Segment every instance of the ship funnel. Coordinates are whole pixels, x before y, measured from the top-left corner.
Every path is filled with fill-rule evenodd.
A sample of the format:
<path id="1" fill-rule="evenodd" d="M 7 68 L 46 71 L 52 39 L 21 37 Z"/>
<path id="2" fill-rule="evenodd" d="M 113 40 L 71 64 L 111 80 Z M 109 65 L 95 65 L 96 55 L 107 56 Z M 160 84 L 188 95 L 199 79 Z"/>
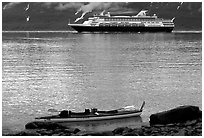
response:
<path id="1" fill-rule="evenodd" d="M 146 12 L 149 10 L 141 10 L 136 16 L 136 17 L 139 16 L 146 16 Z"/>
<path id="2" fill-rule="evenodd" d="M 100 14 L 100 16 L 103 16 L 105 11 L 104 9 Z"/>
<path id="3" fill-rule="evenodd" d="M 110 12 L 107 12 L 106 16 L 110 17 Z"/>
<path id="4" fill-rule="evenodd" d="M 171 19 L 172 23 L 175 19 L 175 17 Z"/>

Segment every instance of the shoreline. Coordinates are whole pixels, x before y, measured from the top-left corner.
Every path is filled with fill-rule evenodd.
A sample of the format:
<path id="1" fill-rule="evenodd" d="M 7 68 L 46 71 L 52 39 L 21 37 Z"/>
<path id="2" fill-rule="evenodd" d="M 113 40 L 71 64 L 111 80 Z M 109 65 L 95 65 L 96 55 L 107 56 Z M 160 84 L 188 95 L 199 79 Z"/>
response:
<path id="1" fill-rule="evenodd" d="M 143 122 L 143 125 L 139 128 L 119 127 L 111 131 L 103 131 L 99 132 L 89 131 L 82 131 L 77 128 L 64 128 L 46 129 L 45 128 L 41 129 L 26 129 L 23 131 L 10 133 L 4 134 L 6 133 L 1 134 L 4 136 L 202 136 L 202 118 L 199 118 L 199 119 L 188 121 L 184 123 L 179 123 L 163 125 L 156 125 L 150 126 L 147 122 Z"/>
<path id="2" fill-rule="evenodd" d="M 194 106 L 181 106 L 176 108 L 166 111 L 154 114 L 153 114 L 149 117 L 151 121 L 147 122 L 141 122 L 141 127 L 137 128 L 123 127 L 118 127 L 110 131 L 102 131 L 98 132 L 90 131 L 83 131 L 78 128 L 73 128 L 65 126 L 62 125 L 57 123 L 51 122 L 45 122 L 47 121 L 40 122 L 36 121 L 27 123 L 25 126 L 26 129 L 23 131 L 11 133 L 3 133 L 3 136 L 202 136 L 202 111 L 200 111 L 198 107 Z"/>
<path id="3" fill-rule="evenodd" d="M 78 33 L 77 31 L 71 30 L 63 31 L 65 30 L 3 30 L 2 33 Z M 173 30 L 172 33 L 202 33 L 202 30 Z"/>

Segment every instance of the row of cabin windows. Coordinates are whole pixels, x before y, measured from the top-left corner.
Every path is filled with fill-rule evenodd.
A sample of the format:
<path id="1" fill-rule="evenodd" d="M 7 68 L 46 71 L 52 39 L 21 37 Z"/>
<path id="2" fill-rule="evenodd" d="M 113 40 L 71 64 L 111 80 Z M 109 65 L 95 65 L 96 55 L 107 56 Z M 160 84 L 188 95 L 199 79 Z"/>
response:
<path id="1" fill-rule="evenodd" d="M 134 19 L 129 18 L 131 19 L 121 18 L 116 19 L 112 18 L 107 18 L 109 19 L 105 18 L 104 20 L 107 21 L 142 21 L 155 20 L 153 19 L 141 19 L 143 18 L 139 19 L 135 19 L 133 18 Z"/>
<path id="2" fill-rule="evenodd" d="M 156 23 L 157 24 L 161 22 L 144 22 L 147 23 Z"/>
<path id="3" fill-rule="evenodd" d="M 157 24 L 161 22 L 146 22 L 148 21 L 142 23 L 156 23 Z M 119 22 L 113 22 L 111 23 L 116 23 L 117 24 Z M 130 23 L 128 22 L 122 22 L 125 23 Z"/>

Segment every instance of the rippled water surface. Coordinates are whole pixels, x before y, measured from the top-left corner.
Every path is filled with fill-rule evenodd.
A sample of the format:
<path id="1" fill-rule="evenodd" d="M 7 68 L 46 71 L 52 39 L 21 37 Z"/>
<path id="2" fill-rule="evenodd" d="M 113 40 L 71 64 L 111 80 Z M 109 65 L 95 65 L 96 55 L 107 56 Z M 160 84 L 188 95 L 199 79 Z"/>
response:
<path id="1" fill-rule="evenodd" d="M 2 121 L 3 129 L 22 129 L 27 122 L 31 121 L 36 117 L 54 113 L 48 113 L 47 110 L 52 108 L 61 110 L 64 109 L 70 109 L 74 111 L 82 111 L 86 108 L 90 108 L 94 107 L 105 110 L 118 108 L 131 105 L 141 106 L 142 101 L 147 101 L 142 116 L 143 121 L 147 121 L 150 114 L 187 104 L 199 106 L 202 109 L 202 91 L 201 87 L 202 77 L 202 37 L 202 33 L 147 33 L 133 34 L 129 33 L 123 34 L 82 34 L 63 32 L 30 32 L 17 32 L 13 33 L 5 31 L 2 35 L 2 101 Z"/>

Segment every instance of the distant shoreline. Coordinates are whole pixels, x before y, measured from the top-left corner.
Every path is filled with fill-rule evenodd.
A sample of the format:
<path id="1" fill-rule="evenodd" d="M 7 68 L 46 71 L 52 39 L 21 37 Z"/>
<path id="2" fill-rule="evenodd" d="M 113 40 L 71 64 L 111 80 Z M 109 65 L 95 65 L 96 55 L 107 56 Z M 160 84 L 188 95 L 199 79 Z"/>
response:
<path id="1" fill-rule="evenodd" d="M 2 33 L 25 33 L 29 32 L 34 33 L 48 33 L 46 32 L 51 33 L 77 33 L 77 31 L 55 31 L 49 30 L 51 31 L 2 31 Z"/>
<path id="2" fill-rule="evenodd" d="M 77 31 L 61 31 L 60 30 L 58 31 L 50 30 L 46 31 L 48 30 L 44 31 L 43 30 L 29 31 L 17 31 L 19 30 L 15 31 L 4 31 L 3 29 L 2 33 L 28 33 L 26 32 L 35 33 L 77 33 Z M 190 31 L 192 30 L 187 31 L 183 30 L 180 30 L 176 31 L 172 31 L 172 33 L 202 33 L 202 30 L 199 31 L 195 30 Z M 137 33 L 136 31 L 135 33 Z"/>

